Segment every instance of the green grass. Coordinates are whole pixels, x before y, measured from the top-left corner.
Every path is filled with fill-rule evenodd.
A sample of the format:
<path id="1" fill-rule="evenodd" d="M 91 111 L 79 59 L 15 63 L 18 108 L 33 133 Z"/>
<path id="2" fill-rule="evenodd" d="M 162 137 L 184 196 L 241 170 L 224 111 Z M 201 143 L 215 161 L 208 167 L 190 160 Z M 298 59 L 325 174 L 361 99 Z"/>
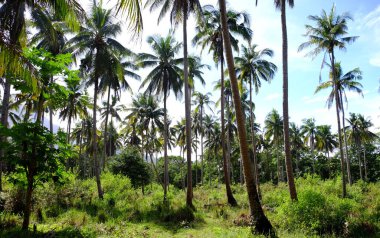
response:
<path id="1" fill-rule="evenodd" d="M 49 183 L 35 190 L 34 197 L 33 211 L 29 233 L 20 232 L 22 217 L 12 212 L 18 196 L 17 190 L 9 184 L 5 185 L 5 191 L 2 195 L 5 201 L 4 210 L 0 215 L 0 237 L 69 237 L 220 237 L 254 237 L 249 226 L 247 197 L 244 186 L 234 185 L 233 191 L 239 207 L 231 207 L 226 204 L 225 190 L 223 184 L 211 186 L 201 186 L 194 189 L 194 204 L 197 211 L 193 212 L 185 207 L 185 191 L 170 187 L 169 192 L 169 207 L 162 205 L 163 194 L 162 187 L 156 184 L 146 186 L 144 196 L 139 189 L 133 189 L 128 178 L 104 173 L 102 179 L 105 195 L 103 200 L 97 199 L 95 180 L 80 180 L 70 177 L 66 185 L 59 187 Z M 290 201 L 286 183 L 275 186 L 271 184 L 265 184 L 261 186 L 264 210 L 274 226 L 279 237 L 380 237 L 380 184 L 357 183 L 348 189 L 349 196 L 345 199 L 340 199 L 340 179 L 322 181 L 317 178 L 309 177 L 296 180 L 300 200 L 296 203 Z M 32 232 L 35 224 L 36 230 Z"/>

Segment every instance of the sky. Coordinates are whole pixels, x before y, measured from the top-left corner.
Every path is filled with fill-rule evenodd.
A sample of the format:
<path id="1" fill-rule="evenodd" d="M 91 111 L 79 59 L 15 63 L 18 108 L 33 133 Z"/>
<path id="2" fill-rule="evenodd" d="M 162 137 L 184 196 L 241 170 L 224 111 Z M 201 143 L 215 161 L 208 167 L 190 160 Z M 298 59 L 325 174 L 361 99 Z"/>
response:
<path id="1" fill-rule="evenodd" d="M 321 73 L 321 66 L 323 54 L 313 59 L 304 55 L 309 51 L 297 52 L 299 45 L 307 40 L 305 36 L 305 24 L 313 24 L 307 17 L 311 15 L 320 15 L 322 8 L 329 12 L 334 3 L 338 13 L 349 12 L 353 19 L 348 25 L 349 36 L 359 36 L 356 42 L 347 46 L 346 51 L 338 51 L 335 58 L 341 62 L 344 73 L 358 67 L 363 71 L 363 97 L 357 94 L 348 92 L 348 108 L 346 108 L 346 116 L 350 112 L 362 114 L 374 123 L 373 131 L 380 131 L 380 94 L 379 90 L 380 78 L 380 2 L 376 0 L 359 1 L 355 0 L 339 0 L 335 1 L 325 0 L 297 0 L 293 9 L 287 9 L 287 19 L 289 52 L 289 110 L 290 120 L 301 126 L 304 118 L 315 118 L 318 125 L 325 124 L 332 125 L 333 130 L 336 130 L 336 114 L 334 108 L 328 109 L 325 104 L 329 91 L 313 94 L 319 83 L 319 74 L 324 82 L 328 77 L 327 67 Z M 262 125 L 267 114 L 274 108 L 282 115 L 282 74 L 281 49 L 282 45 L 280 12 L 274 8 L 273 0 L 260 0 L 257 7 L 254 0 L 229 0 L 228 8 L 238 11 L 245 11 L 250 15 L 253 34 L 252 44 L 257 44 L 260 49 L 267 48 L 274 50 L 275 54 L 272 60 L 278 67 L 278 71 L 273 81 L 269 84 L 264 82 L 258 94 L 254 96 L 257 121 Z M 148 36 L 156 34 L 166 36 L 170 28 L 170 18 L 163 19 L 157 26 L 157 12 L 150 13 L 147 9 L 143 11 L 144 23 L 144 29 L 141 37 L 138 41 L 130 39 L 132 34 L 124 22 L 122 34 L 117 38 L 123 45 L 137 53 L 144 52 L 151 52 L 146 40 Z M 212 92 L 212 98 L 216 101 L 219 96 L 219 92 L 213 92 L 214 82 L 219 79 L 219 72 L 210 56 L 204 51 L 202 55 L 202 62 L 212 66 L 212 70 L 205 70 L 204 75 L 206 86 L 195 84 L 196 91 L 204 92 Z M 172 120 L 176 121 L 184 116 L 184 106 L 183 99 L 177 100 L 172 94 L 168 99 L 168 111 Z M 191 16 L 188 23 L 189 53 L 199 55 L 200 49 L 192 46 L 191 41 L 195 32 L 195 19 Z M 129 79 L 134 94 L 138 93 L 140 82 Z M 121 103 L 128 105 L 131 101 L 131 94 L 126 91 L 122 98 Z M 182 28 L 178 27 L 175 33 L 176 40 L 182 43 Z M 92 1 L 86 0 L 78 0 L 87 12 Z M 216 5 L 218 0 L 201 0 L 202 5 L 211 4 Z M 117 0 L 110 0 L 105 6 L 112 9 Z M 149 68 L 137 72 L 143 77 L 148 74 Z M 126 16 L 117 16 L 121 20 L 125 20 Z M 60 126 L 65 128 L 63 121 Z M 235 52 L 235 57 L 239 54 Z"/>

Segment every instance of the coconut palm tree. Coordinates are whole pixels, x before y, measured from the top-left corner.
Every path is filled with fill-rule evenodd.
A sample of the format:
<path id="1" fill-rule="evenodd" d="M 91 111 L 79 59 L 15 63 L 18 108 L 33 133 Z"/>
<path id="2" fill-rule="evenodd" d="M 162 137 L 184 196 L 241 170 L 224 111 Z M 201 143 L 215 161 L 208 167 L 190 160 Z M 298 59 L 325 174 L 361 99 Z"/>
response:
<path id="1" fill-rule="evenodd" d="M 264 120 L 265 128 L 265 137 L 266 139 L 271 141 L 271 142 L 274 146 L 277 153 L 277 174 L 278 182 L 283 181 L 284 181 L 283 171 L 283 167 L 281 164 L 280 155 L 279 155 L 281 143 L 281 138 L 283 135 L 283 119 L 277 111 L 277 110 L 273 109 L 266 117 L 265 122 Z"/>
<path id="2" fill-rule="evenodd" d="M 84 75 L 89 77 L 88 85 L 94 84 L 93 111 L 93 138 L 92 140 L 93 158 L 95 165 L 95 174 L 97 185 L 99 198 L 103 199 L 103 192 L 101 186 L 99 161 L 97 157 L 98 152 L 97 143 L 97 130 L 96 126 L 97 120 L 97 100 L 99 91 L 99 80 L 103 75 L 108 74 L 109 65 L 116 65 L 115 68 L 122 69 L 120 58 L 121 56 L 129 52 L 114 38 L 121 33 L 121 26 L 119 22 L 115 23 L 112 15 L 112 11 L 103 9 L 101 4 L 93 3 L 90 16 L 83 24 L 79 33 L 67 42 L 66 51 L 72 52 L 75 57 L 85 54 L 85 58 L 81 60 L 81 68 Z M 116 74 L 120 78 L 125 76 L 122 74 Z M 109 62 L 109 64 L 104 64 L 104 62 Z"/>
<path id="3" fill-rule="evenodd" d="M 317 127 L 315 123 L 315 119 L 313 118 L 310 118 L 306 119 L 302 119 L 303 125 L 301 125 L 301 132 L 304 138 L 304 143 L 307 145 L 309 145 L 312 153 L 314 152 L 315 148 L 316 139 Z"/>
<path id="4" fill-rule="evenodd" d="M 263 212 L 254 181 L 253 172 L 251 168 L 249 159 L 247 138 L 246 133 L 245 120 L 242 108 L 238 84 L 236 74 L 232 49 L 228 26 L 228 20 L 225 0 L 219 0 L 221 23 L 223 35 L 223 39 L 226 57 L 233 95 L 233 99 L 235 108 L 236 119 L 237 123 L 241 157 L 243 161 L 244 172 L 250 208 L 250 212 L 252 225 L 257 232 L 267 234 L 274 233 L 271 224 Z"/>
<path id="5" fill-rule="evenodd" d="M 90 104 L 90 99 L 86 91 L 83 93 L 83 85 L 79 84 L 79 82 L 75 81 L 67 81 L 67 87 L 69 90 L 68 100 L 64 102 L 63 106 L 60 111 L 59 116 L 62 120 L 67 120 L 67 143 L 69 143 L 71 134 L 71 124 L 73 119 L 76 120 L 78 116 L 81 118 L 88 117 L 88 113 L 87 109 L 92 106 Z"/>
<path id="6" fill-rule="evenodd" d="M 338 145 L 337 139 L 335 135 L 331 133 L 331 126 L 329 125 L 321 125 L 316 127 L 316 132 L 315 136 L 316 140 L 316 148 L 320 151 L 324 151 L 326 154 L 326 156 L 329 160 L 329 153 L 333 151 Z"/>
<path id="7" fill-rule="evenodd" d="M 212 108 L 209 106 L 215 103 L 210 99 L 211 93 L 209 93 L 203 94 L 199 92 L 194 92 L 193 95 L 194 99 L 192 104 L 197 105 L 194 110 L 196 111 L 194 112 L 199 112 L 200 130 L 201 142 L 200 140 L 201 146 L 201 184 L 203 184 L 203 152 L 204 154 L 203 147 L 203 138 L 205 134 L 203 123 L 204 117 L 204 111 L 206 107 L 210 110 L 212 111 Z"/>
<path id="8" fill-rule="evenodd" d="M 274 53 L 271 49 L 266 48 L 262 50 L 257 50 L 257 45 L 250 45 L 247 47 L 243 45 L 242 48 L 242 55 L 238 57 L 235 57 L 236 66 L 239 80 L 242 81 L 248 82 L 249 86 L 249 103 L 250 119 L 251 138 L 254 163 L 255 181 L 259 190 L 259 181 L 257 164 L 255 138 L 255 132 L 253 128 L 255 123 L 254 120 L 253 110 L 252 91 L 252 83 L 255 89 L 256 94 L 257 94 L 261 85 L 261 80 L 268 82 L 270 82 L 273 78 L 277 69 L 276 65 L 266 60 L 265 57 L 272 57 Z"/>
<path id="9" fill-rule="evenodd" d="M 180 22 L 184 23 L 183 24 L 183 76 L 184 82 L 185 104 L 186 133 L 186 144 L 189 149 L 191 146 L 191 96 L 189 80 L 189 70 L 188 51 L 187 28 L 187 20 L 191 13 L 195 13 L 200 16 L 201 9 L 200 0 L 147 0 L 146 6 L 150 5 L 150 10 L 152 11 L 160 7 L 160 12 L 158 22 L 170 11 L 170 15 L 171 23 L 176 25 Z M 186 202 L 187 206 L 193 208 L 192 199 L 193 196 L 191 180 L 192 181 L 191 169 L 192 171 L 191 162 L 191 150 L 187 150 L 187 165 L 188 175 L 187 179 L 188 184 Z"/>
<path id="10" fill-rule="evenodd" d="M 224 98 L 224 47 L 222 33 L 222 26 L 220 20 L 221 18 L 220 11 L 211 5 L 207 5 L 203 7 L 203 17 L 199 19 L 198 25 L 196 28 L 196 36 L 192 39 L 193 44 L 201 47 L 202 51 L 207 47 L 209 52 L 212 52 L 214 61 L 218 66 L 220 63 L 220 77 L 221 107 L 221 120 L 222 142 L 223 157 L 225 172 L 225 180 L 228 204 L 235 205 L 237 204 L 236 200 L 233 196 L 227 170 L 227 163 L 225 147 L 226 146 L 225 139 L 224 116 L 225 99 Z M 252 32 L 249 28 L 249 17 L 246 13 L 229 10 L 227 14 L 228 33 L 232 43 L 232 45 L 237 52 L 239 50 L 237 37 L 240 37 L 246 40 L 250 41 L 252 37 Z"/>
<path id="11" fill-rule="evenodd" d="M 345 154 L 347 169 L 348 180 L 351 186 L 352 182 L 350 164 L 350 159 L 348 156 L 348 151 L 346 130 L 345 121 L 345 111 L 343 103 L 343 99 L 346 103 L 346 107 L 348 107 L 348 102 L 345 90 L 353 91 L 363 96 L 362 92 L 362 88 L 363 88 L 362 84 L 358 81 L 362 79 L 362 73 L 358 67 L 350 71 L 343 75 L 343 71 L 340 62 L 335 63 L 336 85 L 337 91 L 338 89 L 339 108 L 342 113 L 342 119 L 344 138 L 345 150 Z M 331 88 L 332 90 L 326 102 L 327 107 L 330 109 L 334 101 L 335 96 L 334 94 L 334 90 L 332 78 L 332 73 L 330 69 L 330 80 L 326 82 L 320 84 L 317 88 L 315 92 L 316 93 L 324 89 Z M 331 65 L 324 63 L 329 67 L 331 70 Z"/>
<path id="12" fill-rule="evenodd" d="M 290 141 L 292 157 L 293 158 L 295 159 L 296 171 L 296 175 L 299 174 L 300 170 L 299 169 L 299 162 L 301 153 L 300 151 L 304 148 L 303 135 L 300 127 L 299 127 L 294 123 L 290 123 Z"/>
<path id="13" fill-rule="evenodd" d="M 351 16 L 347 13 L 340 15 L 336 14 L 335 4 L 331 9 L 330 14 L 323 10 L 320 16 L 315 15 L 313 16 L 309 16 L 309 19 L 315 22 L 316 26 L 306 25 L 308 41 L 300 45 L 298 50 L 300 51 L 309 47 L 316 47 L 307 55 L 315 56 L 322 52 L 325 52 L 325 56 L 328 55 L 330 60 L 330 65 L 335 65 L 335 48 L 345 49 L 347 44 L 354 42 L 358 37 L 347 36 L 348 32 L 347 33 L 348 28 L 347 24 L 349 20 L 352 20 Z M 341 162 L 342 184 L 342 196 L 346 197 L 346 187 L 345 164 L 343 152 L 343 146 L 341 132 L 341 125 L 339 113 L 339 93 L 337 89 L 337 83 L 338 81 L 336 77 L 335 67 L 332 67 L 332 79 L 334 91 L 338 129 L 339 149 Z"/>
<path id="14" fill-rule="evenodd" d="M 142 82 L 140 88 L 146 87 L 145 94 L 150 94 L 155 93 L 155 95 L 162 95 L 164 104 L 164 158 L 165 162 L 164 164 L 165 168 L 164 183 L 164 202 L 167 202 L 167 188 L 169 184 L 168 171 L 168 160 L 167 156 L 168 136 L 167 102 L 167 98 L 172 90 L 177 99 L 182 95 L 181 89 L 183 82 L 180 76 L 182 70 L 181 70 L 178 65 L 183 62 L 181 58 L 176 58 L 176 55 L 181 48 L 181 44 L 177 43 L 172 36 L 169 35 L 165 38 L 158 36 L 151 36 L 147 40 L 153 50 L 153 54 L 144 53 L 138 54 L 138 66 L 143 68 L 150 67 L 154 67 Z"/>

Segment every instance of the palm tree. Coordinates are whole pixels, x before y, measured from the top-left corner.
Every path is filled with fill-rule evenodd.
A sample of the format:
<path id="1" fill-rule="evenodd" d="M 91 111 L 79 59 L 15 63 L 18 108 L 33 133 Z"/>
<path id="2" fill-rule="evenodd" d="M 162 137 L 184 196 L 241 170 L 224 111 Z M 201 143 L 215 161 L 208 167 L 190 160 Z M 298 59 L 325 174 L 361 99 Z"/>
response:
<path id="1" fill-rule="evenodd" d="M 93 158 L 95 165 L 95 174 L 97 185 L 99 198 L 103 199 L 103 192 L 101 186 L 99 161 L 97 157 L 98 152 L 97 143 L 97 130 L 96 126 L 97 120 L 97 98 L 99 91 L 99 80 L 103 75 L 108 73 L 108 64 L 104 64 L 104 62 L 112 62 L 110 65 L 114 64 L 119 65 L 115 68 L 122 68 L 119 57 L 129 52 L 114 38 L 121 33 L 121 24 L 113 22 L 112 11 L 103 9 L 101 5 L 94 2 L 92 8 L 91 15 L 82 26 L 80 32 L 69 41 L 68 41 L 66 49 L 69 52 L 73 52 L 74 57 L 85 54 L 85 57 L 81 63 L 82 72 L 87 73 L 90 79 L 89 84 L 94 84 L 93 111 L 93 136 L 92 140 Z M 124 77 L 120 74 L 117 74 L 118 77 Z"/>
<path id="2" fill-rule="evenodd" d="M 228 24 L 228 20 L 225 0 L 219 0 L 220 12 L 224 45 L 229 74 L 231 82 L 237 124 L 240 146 L 240 151 L 243 162 L 244 172 L 248 196 L 249 201 L 252 224 L 257 232 L 267 234 L 274 233 L 271 224 L 263 212 L 255 184 L 252 170 L 250 166 L 248 147 L 244 115 L 243 113 L 236 74 L 235 70 L 234 61 L 232 50 L 232 46 L 229 33 Z"/>
<path id="3" fill-rule="evenodd" d="M 203 77 L 203 69 L 207 69 L 210 70 L 211 68 L 209 65 L 201 63 L 201 58 L 197 56 L 189 56 L 188 59 L 189 65 L 188 69 L 188 73 L 189 85 L 192 90 L 194 90 L 195 86 L 195 79 L 198 79 L 200 83 L 204 86 L 205 84 L 205 80 Z"/>
<path id="4" fill-rule="evenodd" d="M 367 169 L 365 149 L 365 144 L 372 141 L 377 138 L 378 138 L 376 134 L 372 133 L 369 129 L 374 124 L 369 120 L 364 118 L 364 116 L 360 114 L 350 113 L 350 118 L 346 120 L 349 124 L 348 128 L 349 130 L 349 139 L 356 147 L 357 156 L 358 160 L 359 166 L 360 179 L 364 180 L 364 178 L 367 179 Z M 363 174 L 363 164 L 361 160 L 360 152 L 362 149 L 363 145 L 364 165 L 364 177 Z"/>
<path id="5" fill-rule="evenodd" d="M 283 181 L 284 181 L 283 170 L 283 166 L 281 165 L 280 154 L 279 156 L 280 148 L 280 139 L 283 135 L 283 119 L 275 109 L 273 109 L 267 116 L 264 122 L 265 126 L 265 137 L 267 140 L 271 140 L 272 143 L 275 147 L 275 149 L 277 153 L 277 174 L 278 182 Z"/>
<path id="6" fill-rule="evenodd" d="M 321 16 L 309 16 L 309 19 L 316 23 L 316 28 L 310 25 L 306 25 L 308 41 L 300 45 L 298 50 L 300 51 L 308 47 L 316 46 L 308 55 L 315 56 L 324 51 L 330 58 L 330 65 L 335 65 L 335 48 L 344 49 L 346 48 L 346 44 L 354 42 L 359 37 L 353 37 L 347 36 L 347 22 L 352 19 L 348 13 L 345 13 L 341 15 L 337 15 L 335 10 L 335 4 L 328 15 L 324 9 L 322 12 Z M 342 184 L 342 196 L 345 198 L 346 194 L 345 161 L 344 162 L 343 148 L 339 111 L 339 93 L 337 89 L 337 83 L 335 67 L 332 67 L 332 77 L 334 92 L 338 129 L 339 149 L 341 162 Z"/>
<path id="7" fill-rule="evenodd" d="M 239 80 L 248 82 L 249 86 L 249 101 L 250 109 L 249 107 L 250 115 L 251 138 L 254 163 L 255 181 L 259 190 L 259 181 L 257 163 L 256 152 L 255 148 L 256 148 L 254 124 L 253 106 L 252 95 L 252 84 L 254 85 L 256 94 L 257 94 L 261 85 L 261 80 L 268 82 L 270 82 L 273 78 L 277 69 L 276 65 L 266 60 L 265 57 L 273 57 L 273 51 L 267 48 L 259 51 L 257 49 L 256 51 L 257 45 L 250 45 L 247 47 L 242 45 L 242 56 L 238 57 L 235 57 L 236 66 Z"/>
<path id="8" fill-rule="evenodd" d="M 316 135 L 317 131 L 317 127 L 315 123 L 315 119 L 314 118 L 310 118 L 308 119 L 304 119 L 302 120 L 303 124 L 301 127 L 301 132 L 304 137 L 304 143 L 309 145 L 312 153 L 313 153 L 315 149 Z"/>
<path id="9" fill-rule="evenodd" d="M 169 184 L 168 171 L 168 160 L 167 156 L 168 136 L 167 101 L 167 98 L 172 90 L 177 99 L 182 95 L 181 87 L 183 83 L 180 76 L 181 70 L 178 66 L 183 60 L 175 57 L 181 47 L 181 44 L 177 43 L 174 38 L 169 35 L 166 37 L 152 36 L 147 39 L 154 53 L 152 54 L 144 53 L 138 54 L 138 66 L 143 68 L 148 67 L 154 67 L 143 81 L 140 87 L 141 88 L 146 86 L 145 94 L 151 95 L 154 91 L 156 95 L 163 95 L 164 109 L 164 158 L 165 162 L 164 164 L 165 168 L 164 183 L 164 202 L 167 202 L 167 188 Z"/>
<path id="10" fill-rule="evenodd" d="M 87 92 L 83 92 L 82 85 L 75 81 L 67 81 L 67 88 L 69 89 L 69 93 L 67 101 L 65 101 L 61 110 L 59 116 L 63 120 L 67 120 L 67 143 L 69 143 L 71 128 L 72 119 L 76 120 L 78 116 L 81 118 L 87 117 L 88 113 L 87 108 L 91 107 L 90 106 L 90 100 Z"/>
<path id="11" fill-rule="evenodd" d="M 350 164 L 350 160 L 348 156 L 347 139 L 345 121 L 345 112 L 343 104 L 343 98 L 346 103 L 346 107 L 348 107 L 348 102 L 345 90 L 353 91 L 361 95 L 362 95 L 362 85 L 358 81 L 362 79 L 362 73 L 358 67 L 350 71 L 343 75 L 341 64 L 338 62 L 335 63 L 336 85 L 337 91 L 338 89 L 339 108 L 342 113 L 342 120 L 344 137 L 345 151 L 345 155 L 347 166 L 347 170 L 348 180 L 351 186 L 352 182 Z M 334 101 L 334 90 L 332 78 L 332 73 L 330 73 L 330 80 L 326 82 L 320 84 L 317 88 L 315 92 L 317 93 L 323 89 L 332 88 L 332 90 L 328 98 L 326 103 L 329 109 L 330 109 Z M 331 65 L 327 64 L 331 70 Z"/>
<path id="12" fill-rule="evenodd" d="M 326 154 L 326 156 L 329 160 L 329 153 L 333 151 L 338 145 L 338 143 L 336 139 L 336 135 L 332 134 L 331 131 L 331 126 L 329 125 L 321 125 L 316 127 L 316 132 L 315 136 L 316 140 L 316 148 L 321 151 L 324 151 Z"/>
<path id="13" fill-rule="evenodd" d="M 294 123 L 290 123 L 290 141 L 292 157 L 293 158 L 295 159 L 296 169 L 296 175 L 299 174 L 300 171 L 299 166 L 299 161 L 301 153 L 302 148 L 304 148 L 303 136 L 301 128 L 299 127 Z"/>
<path id="14" fill-rule="evenodd" d="M 107 70 L 106 68 L 107 73 L 102 75 L 99 84 L 99 88 L 103 91 L 103 95 L 107 91 L 106 111 L 105 115 L 104 142 L 108 141 L 107 140 L 108 119 L 110 112 L 110 105 L 111 89 L 113 89 L 115 94 L 115 104 L 116 100 L 120 100 L 121 90 L 127 90 L 131 93 L 131 89 L 129 84 L 124 77 L 125 75 L 136 80 L 140 80 L 140 76 L 132 71 L 130 70 L 137 70 L 137 66 L 131 61 L 126 61 L 120 64 L 119 60 L 113 61 L 109 62 Z M 103 165 L 105 165 L 107 155 L 106 150 L 107 145 L 108 144 L 104 143 L 103 156 Z M 125 56 L 129 58 L 134 57 L 134 53 L 129 50 L 124 50 L 127 52 Z"/>
<path id="15" fill-rule="evenodd" d="M 200 45 L 202 50 L 208 47 L 210 53 L 212 52 L 214 61 L 217 65 L 220 64 L 220 68 L 221 76 L 220 74 L 221 108 L 221 123 L 222 143 L 224 171 L 225 181 L 228 203 L 232 205 L 238 204 L 233 196 L 227 170 L 226 145 L 225 141 L 224 112 L 225 103 L 224 94 L 224 58 L 223 49 L 224 47 L 222 33 L 221 16 L 220 12 L 211 5 L 207 5 L 203 7 L 203 16 L 199 21 L 198 25 L 196 28 L 196 35 L 192 41 L 194 45 Z M 236 12 L 231 10 L 227 14 L 228 34 L 231 39 L 232 45 L 237 52 L 238 48 L 238 41 L 235 37 L 241 37 L 246 40 L 250 41 L 252 37 L 252 32 L 249 28 L 249 16 L 245 13 Z"/>
<path id="16" fill-rule="evenodd" d="M 199 92 L 194 92 L 193 97 L 196 99 L 194 99 L 192 104 L 197 105 L 194 110 L 197 112 L 199 111 L 200 130 L 201 142 L 200 140 L 201 146 L 201 184 L 203 184 L 203 152 L 204 154 L 203 147 L 203 138 L 205 134 L 204 127 L 203 128 L 204 113 L 205 107 L 209 108 L 212 112 L 212 108 L 209 106 L 215 103 L 210 99 L 211 93 L 210 93 L 203 94 Z"/>
<path id="17" fill-rule="evenodd" d="M 188 52 L 187 29 L 187 22 L 188 18 L 191 13 L 195 13 L 199 14 L 201 10 L 200 0 L 147 0 L 146 5 L 150 5 L 150 9 L 151 11 L 161 7 L 158 22 L 170 11 L 171 24 L 177 24 L 182 21 L 183 25 L 183 72 L 185 100 L 185 107 L 186 129 L 186 141 L 187 149 L 191 147 L 191 96 L 189 80 L 189 69 Z M 191 162 L 191 150 L 189 149 L 187 152 L 187 163 L 188 177 L 187 179 L 188 185 L 186 201 L 187 206 L 193 208 L 192 199 L 193 196 L 191 180 L 192 181 L 191 169 L 192 171 Z"/>

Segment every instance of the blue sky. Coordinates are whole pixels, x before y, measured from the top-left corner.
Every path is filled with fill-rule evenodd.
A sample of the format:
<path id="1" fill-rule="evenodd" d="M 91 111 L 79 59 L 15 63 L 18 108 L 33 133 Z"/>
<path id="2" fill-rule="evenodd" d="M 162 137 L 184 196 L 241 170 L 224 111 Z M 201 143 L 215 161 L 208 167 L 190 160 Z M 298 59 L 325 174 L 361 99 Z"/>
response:
<path id="1" fill-rule="evenodd" d="M 313 24 L 306 17 L 310 15 L 319 15 L 323 9 L 329 11 L 335 2 L 337 13 L 349 12 L 354 19 L 349 25 L 349 34 L 353 36 L 360 36 L 356 42 L 347 46 L 347 50 L 336 54 L 337 60 L 341 62 L 344 73 L 357 67 L 363 71 L 363 87 L 364 97 L 348 92 L 349 103 L 347 112 L 361 113 L 370 118 L 375 125 L 374 130 L 379 131 L 380 123 L 380 95 L 378 91 L 380 74 L 380 2 L 373 0 L 360 1 L 354 0 L 340 0 L 336 1 L 322 0 L 318 1 L 312 0 L 296 1 L 293 9 L 287 9 L 287 15 L 289 50 L 289 98 L 290 120 L 300 125 L 303 118 L 315 117 L 317 124 L 330 124 L 336 130 L 336 115 L 334 109 L 328 110 L 325 106 L 328 91 L 314 94 L 315 89 L 319 83 L 319 77 L 322 58 L 322 54 L 314 59 L 305 56 L 308 50 L 298 53 L 297 47 L 307 39 L 303 36 L 305 29 L 305 24 Z M 258 44 L 259 48 L 271 48 L 276 53 L 272 61 L 280 68 L 271 84 L 263 84 L 258 95 L 253 96 L 256 104 L 256 115 L 259 123 L 263 124 L 266 115 L 274 108 L 282 114 L 282 82 L 281 59 L 281 27 L 280 12 L 274 9 L 273 1 L 259 0 L 258 7 L 254 5 L 255 0 L 234 0 L 229 3 L 231 9 L 248 12 L 251 17 L 251 27 L 254 33 L 253 43 Z M 136 42 L 130 40 L 131 33 L 126 29 L 118 39 L 126 46 L 136 52 L 149 52 L 149 47 L 146 43 L 147 36 L 155 34 L 165 35 L 169 32 L 170 22 L 168 18 L 163 20 L 157 27 L 157 13 L 151 13 L 145 9 L 144 14 L 144 31 L 140 41 Z M 196 84 L 196 90 L 201 92 L 212 91 L 215 81 L 219 79 L 219 72 L 214 66 L 214 64 L 206 50 L 202 56 L 203 62 L 212 65 L 213 69 L 205 72 L 204 77 L 207 83 L 206 88 Z M 183 101 L 178 101 L 172 95 L 168 101 L 169 114 L 173 120 L 177 120 L 185 115 Z M 193 18 L 189 18 L 189 43 L 194 35 L 195 22 Z M 122 98 L 122 104 L 129 104 L 132 98 L 127 92 Z M 140 83 L 131 80 L 133 91 L 137 93 Z M 181 28 L 178 28 L 175 34 L 178 41 L 182 41 Z M 201 4 L 216 4 L 217 0 L 201 0 Z M 82 5 L 87 9 L 91 1 L 81 0 Z M 322 73 L 322 80 L 326 80 L 328 75 L 327 68 Z M 199 49 L 189 48 L 190 53 L 199 54 Z M 213 97 L 216 101 L 220 93 L 214 91 Z M 111 0 L 106 6 L 111 7 L 117 1 Z M 147 74 L 147 70 L 138 72 L 143 76 Z"/>

